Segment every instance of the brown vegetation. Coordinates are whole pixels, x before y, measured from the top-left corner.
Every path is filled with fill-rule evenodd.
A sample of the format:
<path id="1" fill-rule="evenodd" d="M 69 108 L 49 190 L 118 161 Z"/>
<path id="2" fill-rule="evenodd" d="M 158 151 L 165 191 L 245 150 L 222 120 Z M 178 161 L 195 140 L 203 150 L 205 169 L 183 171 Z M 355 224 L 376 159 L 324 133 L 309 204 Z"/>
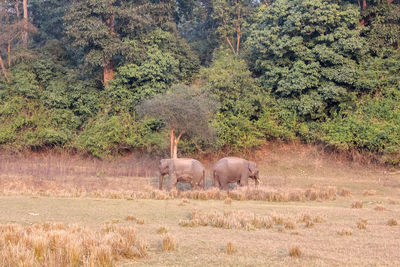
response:
<path id="1" fill-rule="evenodd" d="M 353 202 L 351 206 L 352 208 L 361 209 L 363 206 L 363 202 L 361 201 L 357 201 Z"/>
<path id="2" fill-rule="evenodd" d="M 158 234 L 166 234 L 168 231 L 167 227 L 163 226 L 162 226 L 158 228 L 157 231 Z"/>
<path id="3" fill-rule="evenodd" d="M 127 226 L 105 225 L 100 231 L 96 231 L 89 228 L 78 225 L 66 225 L 62 223 L 43 223 L 24 227 L 16 224 L 10 224 L 0 225 L 0 262 L 5 266 L 108 266 L 112 266 L 116 260 L 123 259 L 128 259 L 141 258 L 147 256 L 147 244 L 137 237 L 135 229 Z"/>
<path id="4" fill-rule="evenodd" d="M 387 209 L 382 205 L 377 205 L 374 209 L 374 210 L 379 211 L 384 211 Z"/>
<path id="5" fill-rule="evenodd" d="M 376 195 L 376 190 L 364 190 L 363 195 L 366 196 L 372 196 Z"/>
<path id="6" fill-rule="evenodd" d="M 392 218 L 393 219 L 390 219 L 388 220 L 387 225 L 391 226 L 395 226 L 399 224 L 398 223 L 397 220 L 396 220 Z"/>
<path id="7" fill-rule="evenodd" d="M 292 257 L 300 257 L 302 256 L 302 252 L 299 246 L 294 246 L 290 248 L 289 251 L 289 255 Z"/>
<path id="8" fill-rule="evenodd" d="M 128 216 L 124 219 L 128 221 L 133 221 L 137 223 L 138 224 L 144 224 L 144 219 L 135 217 L 136 216 Z"/>
<path id="9" fill-rule="evenodd" d="M 174 237 L 169 234 L 165 234 L 163 237 L 162 241 L 162 245 L 161 247 L 162 251 L 172 251 L 176 250 L 176 241 Z"/>
<path id="10" fill-rule="evenodd" d="M 363 219 L 360 219 L 357 223 L 357 228 L 361 230 L 365 230 L 367 225 L 367 220 Z"/>
<path id="11" fill-rule="evenodd" d="M 234 254 L 238 251 L 237 250 L 233 243 L 232 242 L 228 242 L 226 246 L 226 253 L 230 255 Z"/>
<path id="12" fill-rule="evenodd" d="M 258 215 L 244 211 L 229 211 L 221 212 L 217 211 L 207 212 L 201 212 L 198 210 L 193 210 L 189 215 L 189 219 L 180 220 L 179 225 L 186 227 L 209 226 L 218 228 L 231 229 L 242 229 L 249 230 L 264 229 L 268 229 L 275 225 L 282 225 L 285 229 L 292 230 L 296 228 L 296 225 L 291 218 L 284 218 L 280 216 L 276 215 L 268 215 L 264 216 Z"/>
<path id="13" fill-rule="evenodd" d="M 346 188 L 342 188 L 338 193 L 339 195 L 343 197 L 347 197 L 351 196 L 351 194 L 350 190 Z"/>
<path id="14" fill-rule="evenodd" d="M 344 236 L 344 235 L 348 236 L 352 235 L 352 230 L 350 229 L 343 229 L 337 232 L 339 234 L 337 235 Z"/>

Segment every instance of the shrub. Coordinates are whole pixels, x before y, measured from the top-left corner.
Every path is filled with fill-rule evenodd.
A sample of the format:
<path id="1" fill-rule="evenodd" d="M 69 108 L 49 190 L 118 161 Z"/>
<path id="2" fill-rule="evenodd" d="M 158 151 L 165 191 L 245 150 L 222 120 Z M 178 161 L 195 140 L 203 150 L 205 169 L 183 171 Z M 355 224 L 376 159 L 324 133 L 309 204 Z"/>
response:
<path id="1" fill-rule="evenodd" d="M 290 248 L 289 249 L 289 256 L 294 257 L 300 257 L 302 256 L 302 252 L 299 246 L 294 246 Z"/>
<path id="2" fill-rule="evenodd" d="M 234 254 L 238 251 L 237 250 L 233 243 L 232 242 L 228 242 L 226 246 L 226 253 L 230 255 Z"/>
<path id="3" fill-rule="evenodd" d="M 175 238 L 168 234 L 166 234 L 163 236 L 162 243 L 162 251 L 172 251 L 176 250 L 176 242 Z"/>

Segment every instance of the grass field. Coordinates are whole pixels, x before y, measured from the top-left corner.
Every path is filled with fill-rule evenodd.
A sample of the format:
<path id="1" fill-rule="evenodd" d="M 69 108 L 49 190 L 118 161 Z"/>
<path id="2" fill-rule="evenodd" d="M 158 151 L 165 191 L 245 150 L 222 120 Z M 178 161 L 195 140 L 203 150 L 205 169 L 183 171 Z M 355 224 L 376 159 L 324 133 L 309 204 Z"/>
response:
<path id="1" fill-rule="evenodd" d="M 334 200 L 304 198 L 299 201 L 262 201 L 236 200 L 227 196 L 222 200 L 200 200 L 177 197 L 159 200 L 155 199 L 142 199 L 139 194 L 132 198 L 132 192 L 149 191 L 156 181 L 152 174 L 147 177 L 134 177 L 134 171 L 129 175 L 112 176 L 97 169 L 91 174 L 49 175 L 38 170 L 36 175 L 29 174 L 21 166 L 20 173 L 4 168 L 0 178 L 0 239 L 0 265 L 10 264 L 8 257 L 13 257 L 13 264 L 42 266 L 57 262 L 67 265 L 169 266 L 336 266 L 399 266 L 400 214 L 400 175 L 383 167 L 348 162 L 323 153 L 312 147 L 289 147 L 285 146 L 257 152 L 254 156 L 259 164 L 263 186 L 281 192 L 330 186 L 336 190 Z M 61 231 L 70 237 L 77 232 L 84 234 L 69 238 L 61 248 L 71 258 L 51 258 L 55 250 L 48 239 Z M 23 248 L 27 256 L 32 251 L 30 264 L 21 260 Z M 97 245 L 105 243 L 103 251 L 96 250 Z M 98 262 L 94 260 L 87 255 L 96 255 Z M 61 223 L 49 226 L 44 222 Z M 13 235 L 25 240 L 22 244 Z M 87 246 L 91 249 L 82 249 L 75 246 Z M 10 231 L 10 225 L 19 229 Z"/>

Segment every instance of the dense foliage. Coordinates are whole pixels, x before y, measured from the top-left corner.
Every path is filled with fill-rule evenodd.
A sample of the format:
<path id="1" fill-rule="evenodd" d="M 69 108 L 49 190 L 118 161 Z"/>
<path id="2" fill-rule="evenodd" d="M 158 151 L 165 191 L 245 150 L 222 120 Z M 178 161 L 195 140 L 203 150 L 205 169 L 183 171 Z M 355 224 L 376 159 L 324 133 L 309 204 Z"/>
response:
<path id="1" fill-rule="evenodd" d="M 2 0 L 0 4 L 0 146 L 6 149 L 33 150 L 56 148 L 86 152 L 98 157 L 107 157 L 134 150 L 167 152 L 168 136 L 173 128 L 183 153 L 221 149 L 228 151 L 241 151 L 261 145 L 268 140 L 298 140 L 311 143 L 318 142 L 339 150 L 357 150 L 375 153 L 387 162 L 399 165 L 400 145 L 400 1 L 396 0 L 272 0 L 268 1 L 238 0 L 165 1 L 161 0 L 78 0 L 74 1 L 54 0 Z"/>

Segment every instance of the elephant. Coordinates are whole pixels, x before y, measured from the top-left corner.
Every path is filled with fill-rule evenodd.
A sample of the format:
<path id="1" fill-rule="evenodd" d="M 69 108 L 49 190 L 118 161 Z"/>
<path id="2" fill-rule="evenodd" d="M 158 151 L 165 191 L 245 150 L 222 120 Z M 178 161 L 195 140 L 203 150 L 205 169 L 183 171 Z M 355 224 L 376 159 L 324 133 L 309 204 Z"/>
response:
<path id="1" fill-rule="evenodd" d="M 213 173 L 214 185 L 221 189 L 228 190 L 228 183 L 237 183 L 241 186 L 248 186 L 248 178 L 251 178 L 255 180 L 255 186 L 257 187 L 259 183 L 259 171 L 255 162 L 246 160 L 246 159 L 235 157 L 226 157 L 219 160 L 215 165 L 213 169 Z"/>
<path id="2" fill-rule="evenodd" d="M 198 161 L 194 159 L 188 158 L 174 158 L 170 159 L 161 159 L 159 163 L 159 170 L 160 174 L 159 181 L 159 189 L 162 190 L 164 176 L 168 173 L 170 180 L 170 189 L 176 186 L 177 182 L 187 182 L 191 184 L 192 189 L 195 188 L 197 189 L 202 187 L 205 188 L 205 169 L 202 164 Z"/>

